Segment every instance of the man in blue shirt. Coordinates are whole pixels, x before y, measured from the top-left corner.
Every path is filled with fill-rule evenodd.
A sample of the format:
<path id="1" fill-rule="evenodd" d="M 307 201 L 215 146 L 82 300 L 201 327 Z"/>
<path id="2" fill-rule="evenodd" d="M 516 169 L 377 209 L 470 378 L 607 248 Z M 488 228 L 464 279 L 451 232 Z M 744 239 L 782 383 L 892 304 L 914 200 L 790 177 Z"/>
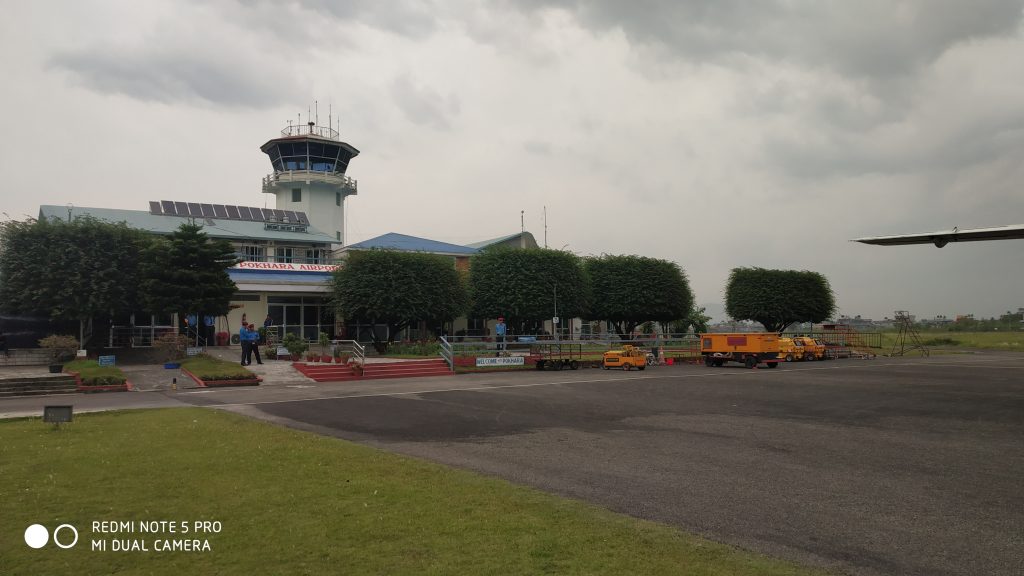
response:
<path id="1" fill-rule="evenodd" d="M 499 316 L 495 327 L 495 331 L 498 353 L 504 350 L 505 348 L 506 325 L 504 321 L 504 317 Z"/>
<path id="2" fill-rule="evenodd" d="M 248 327 L 244 322 L 239 331 L 239 337 L 241 348 L 241 365 L 245 366 L 251 364 L 251 342 Z"/>

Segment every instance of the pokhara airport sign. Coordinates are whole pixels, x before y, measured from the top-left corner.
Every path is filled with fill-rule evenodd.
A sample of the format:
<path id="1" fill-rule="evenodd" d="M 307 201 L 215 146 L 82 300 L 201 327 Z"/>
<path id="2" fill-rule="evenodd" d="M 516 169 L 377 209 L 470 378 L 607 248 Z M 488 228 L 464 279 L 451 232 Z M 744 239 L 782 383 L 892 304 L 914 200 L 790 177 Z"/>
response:
<path id="1" fill-rule="evenodd" d="M 298 272 L 332 272 L 339 267 L 335 265 L 321 264 L 304 264 L 271 262 L 255 262 L 247 261 L 236 264 L 234 268 L 240 269 L 263 270 L 295 271 Z"/>

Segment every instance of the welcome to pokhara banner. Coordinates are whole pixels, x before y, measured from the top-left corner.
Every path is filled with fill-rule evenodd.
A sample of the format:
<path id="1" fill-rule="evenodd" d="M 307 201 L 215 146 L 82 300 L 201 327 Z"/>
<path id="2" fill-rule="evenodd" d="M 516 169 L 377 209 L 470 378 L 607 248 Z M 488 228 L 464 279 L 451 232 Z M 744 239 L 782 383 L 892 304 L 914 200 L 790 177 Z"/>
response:
<path id="1" fill-rule="evenodd" d="M 338 268 L 338 265 L 320 264 L 302 264 L 290 263 L 268 262 L 255 262 L 247 261 L 236 264 L 233 268 L 240 269 L 265 270 L 295 271 L 300 272 L 332 272 Z"/>

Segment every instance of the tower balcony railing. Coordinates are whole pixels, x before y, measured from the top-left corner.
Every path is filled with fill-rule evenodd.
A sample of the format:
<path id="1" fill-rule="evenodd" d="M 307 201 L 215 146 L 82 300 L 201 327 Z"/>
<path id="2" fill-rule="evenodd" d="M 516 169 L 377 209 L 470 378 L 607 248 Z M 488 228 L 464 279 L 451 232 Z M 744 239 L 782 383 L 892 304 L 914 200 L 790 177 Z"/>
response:
<path id="1" fill-rule="evenodd" d="M 281 130 L 282 137 L 307 136 L 311 136 L 329 139 L 337 141 L 340 137 L 340 133 L 336 130 L 326 126 L 313 125 L 309 124 L 299 124 L 291 125 Z"/>
<path id="2" fill-rule="evenodd" d="M 279 182 L 286 183 L 316 181 L 334 185 L 346 189 L 346 194 L 357 194 L 358 190 L 357 180 L 335 172 L 312 170 L 289 170 L 287 171 L 277 171 L 264 177 L 262 183 L 262 192 L 267 193 L 277 193 L 276 187 Z"/>

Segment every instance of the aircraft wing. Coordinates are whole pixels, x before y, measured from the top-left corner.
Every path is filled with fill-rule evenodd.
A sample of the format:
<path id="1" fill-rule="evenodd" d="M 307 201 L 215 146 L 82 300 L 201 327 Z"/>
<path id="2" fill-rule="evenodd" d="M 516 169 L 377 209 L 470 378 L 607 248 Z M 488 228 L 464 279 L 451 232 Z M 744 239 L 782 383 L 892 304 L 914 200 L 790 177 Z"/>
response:
<path id="1" fill-rule="evenodd" d="M 853 240 L 866 244 L 889 246 L 893 245 L 932 244 L 940 248 L 951 242 L 1024 239 L 1024 225 L 1010 225 L 998 227 L 969 229 L 962 230 L 956 229 L 926 233 L 860 238 Z"/>

